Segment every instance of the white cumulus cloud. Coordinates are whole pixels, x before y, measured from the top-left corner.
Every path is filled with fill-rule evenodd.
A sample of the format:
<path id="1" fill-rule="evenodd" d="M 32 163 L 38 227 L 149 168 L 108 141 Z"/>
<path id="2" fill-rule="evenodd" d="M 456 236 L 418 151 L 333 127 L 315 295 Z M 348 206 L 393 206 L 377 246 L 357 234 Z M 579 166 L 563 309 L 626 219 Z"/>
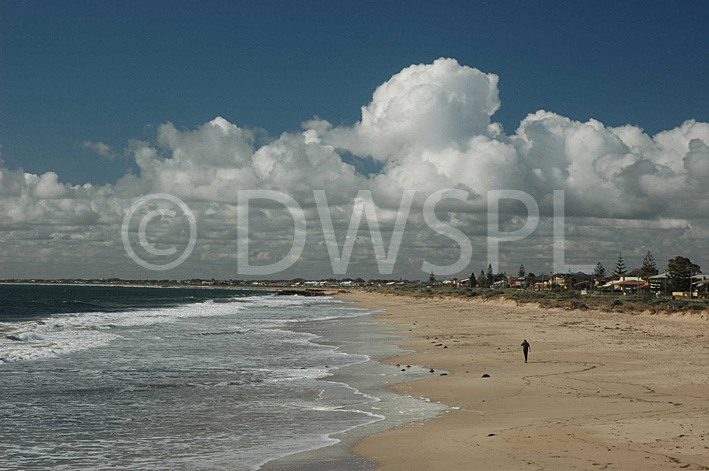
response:
<path id="1" fill-rule="evenodd" d="M 590 264 L 623 250 L 632 255 L 654 245 L 659 259 L 676 255 L 667 241 L 669 234 L 687 254 L 708 264 L 706 240 L 696 235 L 706 234 L 709 217 L 709 124 L 692 120 L 652 136 L 633 125 L 610 127 L 594 119 L 583 123 L 543 109 L 529 114 L 512 133 L 505 133 L 493 117 L 501 105 L 497 75 L 459 64 L 456 60 L 441 58 L 430 64 L 411 65 L 375 89 L 370 103 L 362 107 L 360 120 L 350 126 L 335 126 L 319 118 L 303 122 L 304 131 L 263 138 L 262 131 L 240 127 L 220 117 L 191 129 L 179 129 L 170 123 L 161 124 L 151 141 L 130 141 L 125 150 L 140 170 L 111 185 L 68 185 L 52 170 L 36 175 L 0 166 L 0 276 L 31 275 L 46 270 L 53 260 L 78 275 L 92 260 L 142 276 L 155 275 L 139 271 L 125 255 L 120 239 L 120 226 L 127 208 L 139 197 L 154 193 L 169 193 L 186 201 L 199 222 L 199 240 L 193 256 L 180 270 L 183 277 L 196 274 L 234 277 L 238 192 L 247 189 L 270 189 L 290 194 L 305 210 L 309 237 L 305 251 L 291 273 L 313 276 L 326 275 L 330 267 L 312 192 L 325 189 L 340 247 L 344 240 L 358 190 L 371 190 L 387 241 L 404 191 L 416 190 L 417 196 L 402 244 L 397 271 L 417 277 L 422 260 L 456 260 L 459 247 L 426 227 L 419 211 L 427 195 L 449 187 L 469 191 L 469 202 L 441 205 L 448 209 L 437 216 L 472 237 L 476 271 L 485 264 L 486 194 L 490 190 L 513 189 L 527 192 L 537 200 L 544 216 L 550 216 L 552 191 L 565 190 L 569 242 L 578 260 Z M 253 209 L 253 263 L 276 260 L 289 250 L 294 228 L 289 214 L 281 208 L 262 207 Z M 534 236 L 514 247 L 510 246 L 502 257 L 503 264 L 543 265 L 551 258 L 549 221 L 543 220 Z M 358 235 L 350 267 L 359 274 L 375 277 L 377 265 L 365 230 Z M 374 159 L 382 168 L 367 176 L 357 173 L 351 159 Z M 179 244 L 180 232 L 163 231 L 154 233 L 155 244 Z M 107 158 L 116 154 L 106 143 L 85 141 L 82 146 Z M 515 210 L 502 221 L 510 227 L 522 225 L 525 215 Z"/>

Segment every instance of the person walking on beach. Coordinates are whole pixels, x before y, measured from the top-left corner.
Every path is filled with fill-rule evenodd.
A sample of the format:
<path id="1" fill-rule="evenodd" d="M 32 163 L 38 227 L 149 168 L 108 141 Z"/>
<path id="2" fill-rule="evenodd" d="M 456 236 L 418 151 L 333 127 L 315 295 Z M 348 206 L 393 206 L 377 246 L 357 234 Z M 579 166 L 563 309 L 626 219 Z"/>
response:
<path id="1" fill-rule="evenodd" d="M 531 349 L 531 345 L 527 342 L 526 338 L 521 345 L 522 346 L 525 359 L 525 363 L 527 363 L 528 355 L 528 353 Z"/>

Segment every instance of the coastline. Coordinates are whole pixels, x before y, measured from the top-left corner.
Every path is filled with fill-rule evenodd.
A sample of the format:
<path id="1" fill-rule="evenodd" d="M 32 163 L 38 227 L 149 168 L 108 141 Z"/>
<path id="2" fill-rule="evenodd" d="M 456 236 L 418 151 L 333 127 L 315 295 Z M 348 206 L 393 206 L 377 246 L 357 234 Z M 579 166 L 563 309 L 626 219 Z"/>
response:
<path id="1" fill-rule="evenodd" d="M 249 461 L 248 466 L 258 466 L 262 469 L 322 469 L 324 459 L 332 469 L 363 470 L 374 469 L 374 463 L 350 453 L 350 448 L 365 435 L 379 432 L 409 422 L 429 418 L 442 413 L 446 406 L 430 403 L 417 398 L 403 398 L 387 388 L 390 384 L 426 378 L 432 373 L 419 367 L 398 368 L 378 362 L 385 358 L 408 353 L 390 342 L 398 338 L 388 334 L 392 329 L 378 324 L 371 319 L 371 310 L 361 309 L 349 303 L 333 302 L 331 297 L 325 303 L 335 307 L 319 317 L 306 316 L 298 320 L 289 320 L 266 327 L 308 334 L 306 342 L 332 347 L 335 354 L 352 355 L 328 360 L 319 366 L 331 365 L 330 375 L 319 379 L 324 383 L 337 383 L 341 386 L 322 384 L 319 398 L 310 395 L 306 403 L 312 407 L 312 417 L 319 417 L 325 422 L 332 421 L 330 427 L 324 422 L 319 429 L 340 432 L 321 435 L 311 435 L 297 446 L 272 449 L 270 459 L 259 462 Z M 92 358 L 100 357 L 100 353 L 88 353 L 88 347 L 76 351 L 76 355 Z M 361 420 L 342 422 L 337 416 L 343 413 L 351 417 L 360 415 Z M 213 327 L 207 332 L 216 332 L 228 343 L 229 336 L 221 336 L 226 331 L 220 327 Z M 135 324 L 117 325 L 111 320 L 111 327 L 131 328 Z M 165 335 L 159 326 L 149 335 Z M 215 303 L 215 307 L 230 308 L 231 303 Z M 78 288 L 101 288 L 94 284 L 82 286 L 71 285 Z M 121 289 L 110 291 L 115 296 L 122 296 Z M 263 299 L 271 299 L 278 305 L 279 298 L 269 296 Z M 174 334 L 167 334 L 165 338 L 181 338 Z M 188 330 L 187 338 L 198 338 Z M 319 299 L 311 299 L 310 303 L 320 304 Z M 299 434 L 291 432 L 290 436 L 297 439 Z M 70 329 L 62 323 L 61 331 Z M 338 402 L 338 394 L 340 390 L 342 402 Z M 131 288 L 122 284 L 116 288 Z M 298 449 L 306 451 L 293 454 Z M 237 327 L 248 332 L 249 328 Z M 57 356 L 66 360 L 68 356 Z M 42 340 L 48 338 L 42 333 Z M 165 286 L 152 286 L 159 289 Z"/>
<path id="2" fill-rule="evenodd" d="M 449 374 L 388 386 L 399 394 L 425 398 L 459 408 L 421 423 L 405 425 L 361 438 L 352 448 L 353 453 L 376 463 L 383 470 L 469 469 L 471 462 L 486 470 L 579 469 L 709 469 L 709 415 L 706 408 L 709 397 L 709 325 L 703 317 L 611 313 L 596 311 L 571 311 L 502 302 L 480 302 L 455 299 L 422 299 L 352 291 L 337 298 L 356 302 L 359 307 L 384 310 L 373 316 L 396 333 L 407 335 L 391 339 L 403 349 L 413 351 L 381 361 L 386 364 L 404 363 L 448 370 Z M 532 345 L 529 363 L 525 365 L 519 345 L 525 337 Z"/>
<path id="3" fill-rule="evenodd" d="M 366 355 L 370 360 L 333 370 L 321 381 L 343 383 L 364 396 L 380 398 L 375 402 L 365 400 L 353 410 L 385 419 L 322 437 L 321 447 L 271 460 L 259 467 L 265 471 L 338 469 L 367 470 L 470 469 L 470 463 L 479 463 L 482 469 L 709 469 L 709 422 L 707 402 L 709 395 L 709 327 L 706 316 L 662 315 L 557 309 L 528 304 L 519 306 L 512 301 L 450 298 L 419 298 L 361 291 L 327 293 L 371 313 L 363 316 L 337 317 L 288 323 L 284 329 L 314 334 L 313 343 L 331 346 L 343 354 Z M 519 345 L 524 337 L 533 345 L 529 364 L 524 364 Z"/>
<path id="4" fill-rule="evenodd" d="M 325 469 L 354 471 L 373 470 L 376 466 L 374 461 L 351 452 L 352 447 L 366 437 L 409 423 L 417 423 L 449 412 L 448 406 L 416 397 L 402 396 L 389 388 L 395 384 L 421 380 L 432 376 L 429 370 L 413 365 L 408 368 L 387 364 L 383 360 L 412 352 L 395 345 L 406 338 L 396 333 L 394 328 L 382 325 L 370 313 L 366 315 L 291 323 L 283 328 L 318 335 L 310 342 L 335 347 L 339 353 L 347 354 L 366 355 L 369 360 L 334 370 L 331 375 L 320 379 L 321 381 L 342 383 L 356 390 L 366 398 L 378 398 L 374 401 L 364 400 L 357 408 L 360 412 L 382 417 L 383 419 L 325 436 L 321 447 L 269 460 L 258 469 L 264 471 L 313 471 Z"/>

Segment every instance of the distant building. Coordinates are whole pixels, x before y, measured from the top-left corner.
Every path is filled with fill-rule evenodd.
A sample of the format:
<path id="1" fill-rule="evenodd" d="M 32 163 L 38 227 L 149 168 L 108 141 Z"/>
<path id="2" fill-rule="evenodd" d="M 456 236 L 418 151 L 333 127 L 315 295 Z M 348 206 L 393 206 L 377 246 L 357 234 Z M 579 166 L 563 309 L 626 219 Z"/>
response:
<path id="1" fill-rule="evenodd" d="M 669 276 L 667 272 L 649 277 L 646 279 L 650 286 L 651 291 L 658 293 L 663 293 L 667 294 L 669 292 L 668 288 L 669 282 Z"/>
<path id="2" fill-rule="evenodd" d="M 525 286 L 525 279 L 523 278 L 509 276 L 508 279 L 509 287 L 512 288 L 524 288 Z"/>
<path id="3" fill-rule="evenodd" d="M 617 280 L 613 280 L 601 286 L 599 288 L 615 291 L 620 291 L 624 293 L 629 292 L 635 292 L 641 290 L 646 290 L 651 288 L 651 285 L 641 278 L 640 277 L 622 276 Z"/>
<path id="4" fill-rule="evenodd" d="M 702 296 L 706 298 L 709 294 L 709 275 L 704 274 L 700 274 L 692 277 L 693 279 L 694 295 L 698 297 Z"/>

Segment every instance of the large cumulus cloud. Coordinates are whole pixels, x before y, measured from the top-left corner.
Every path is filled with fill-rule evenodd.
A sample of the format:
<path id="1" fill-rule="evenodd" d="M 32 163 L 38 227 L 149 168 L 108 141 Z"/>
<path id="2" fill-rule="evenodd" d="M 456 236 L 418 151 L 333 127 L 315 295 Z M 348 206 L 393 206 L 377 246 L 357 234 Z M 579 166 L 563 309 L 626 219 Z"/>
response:
<path id="1" fill-rule="evenodd" d="M 489 133 L 490 118 L 500 106 L 498 95 L 498 77 L 493 74 L 486 74 L 476 69 L 459 65 L 456 60 L 440 58 L 432 64 L 413 65 L 405 69 L 377 88 L 370 103 L 362 108 L 362 119 L 352 127 L 330 128 L 327 124 L 329 142 L 358 154 L 367 154 L 382 160 L 401 157 L 410 150 L 421 148 L 437 150 L 453 147 L 463 147 L 471 137 Z"/>
<path id="2" fill-rule="evenodd" d="M 621 250 L 642 252 L 652 245 L 669 252 L 665 237 L 670 234 L 688 255 L 705 258 L 709 195 L 709 124 L 689 120 L 678 127 L 651 136 L 635 125 L 611 127 L 593 119 L 582 123 L 543 109 L 528 115 L 513 133 L 505 133 L 493 117 L 500 104 L 497 76 L 442 58 L 433 63 L 408 66 L 375 90 L 370 103 L 362 107 L 361 119 L 351 126 L 335 126 L 319 118 L 304 122 L 302 132 L 268 136 L 259 130 L 240 127 L 220 117 L 191 129 L 179 129 L 169 122 L 161 125 L 152 141 L 130 141 L 125 147 L 139 168 L 112 185 L 68 185 L 52 170 L 38 176 L 0 165 L 0 256 L 3 261 L 0 276 L 28 275 L 45 267 L 48 259 L 76 267 L 76 277 L 88 259 L 97 258 L 115 268 L 129 266 L 120 241 L 120 227 L 125 211 L 136 198 L 153 193 L 170 193 L 188 202 L 199 223 L 199 241 L 194 255 L 179 274 L 233 276 L 239 190 L 266 189 L 285 192 L 304 207 L 310 235 L 302 259 L 293 269 L 293 274 L 321 275 L 330 270 L 317 212 L 313 207 L 313 190 L 325 190 L 340 245 L 344 240 L 358 190 L 372 190 L 384 233 L 391 231 L 404 190 L 418 191 L 397 266 L 400 273 L 415 277 L 423 259 L 455 259 L 458 248 L 452 241 L 433 232 L 423 224 L 420 209 L 426 196 L 445 187 L 469 191 L 469 203 L 450 206 L 453 211 L 438 216 L 471 236 L 478 265 L 484 264 L 485 211 L 487 191 L 510 188 L 530 193 L 539 203 L 543 215 L 550 215 L 552 190 L 565 190 L 567 216 L 572 223 L 567 246 L 575 248 L 575 257 L 590 263 Z M 275 260 L 288 251 L 293 229 L 289 214 L 276 208 L 262 207 L 254 211 L 254 262 Z M 502 258 L 512 264 L 534 249 L 533 263 L 545 264 L 551 256 L 548 224 L 543 221 L 537 233 L 517 248 L 511 247 Z M 376 265 L 366 231 L 359 234 L 351 265 L 363 275 L 376 275 Z M 363 176 L 350 164 L 352 156 L 379 162 L 378 171 Z M 509 229 L 523 223 L 525 214 L 511 212 L 503 222 Z M 157 245 L 174 243 L 168 226 L 151 240 Z M 589 237 L 595 241 L 596 252 L 588 248 Z"/>

